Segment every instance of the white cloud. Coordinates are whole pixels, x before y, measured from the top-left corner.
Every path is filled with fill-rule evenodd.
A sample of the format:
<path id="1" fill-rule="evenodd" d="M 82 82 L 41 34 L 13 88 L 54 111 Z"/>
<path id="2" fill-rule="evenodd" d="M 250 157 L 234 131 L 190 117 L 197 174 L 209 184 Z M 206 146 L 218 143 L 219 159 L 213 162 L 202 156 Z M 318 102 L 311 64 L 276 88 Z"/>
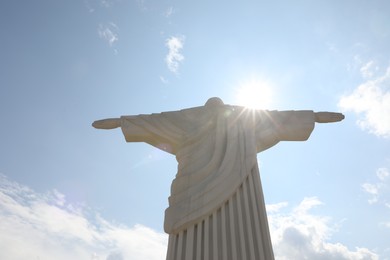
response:
<path id="1" fill-rule="evenodd" d="M 167 19 L 168 18 L 174 14 L 175 12 L 174 8 L 171 6 L 172 7 L 168 7 L 164 13 L 164 15 Z"/>
<path id="2" fill-rule="evenodd" d="M 77 205 L 67 203 L 65 196 L 58 191 L 54 191 L 43 194 L 37 193 L 27 187 L 11 181 L 4 176 L 0 174 L 0 243 L 3 247 L 0 251 L 0 259 L 54 259 L 58 260 L 79 259 L 106 259 L 110 260 L 129 259 L 164 259 L 167 245 L 167 235 L 141 225 L 136 225 L 132 227 L 111 223 L 101 217 L 97 214 Z"/>
<path id="3" fill-rule="evenodd" d="M 160 77 L 160 81 L 164 84 L 168 84 L 169 82 L 165 77 L 161 76 Z"/>
<path id="4" fill-rule="evenodd" d="M 388 168 L 379 168 L 376 172 L 376 176 L 377 180 L 373 183 L 367 182 L 362 184 L 362 187 L 364 191 L 370 195 L 370 197 L 368 200 L 368 204 L 380 203 L 386 206 L 387 208 L 390 204 L 390 200 L 389 202 L 386 198 L 390 195 L 390 172 Z"/>
<path id="5" fill-rule="evenodd" d="M 111 22 L 107 24 L 100 24 L 98 30 L 99 37 L 108 42 L 110 46 L 111 46 L 119 40 L 117 30 L 118 32 L 118 28 L 116 24 L 112 22 Z"/>
<path id="6" fill-rule="evenodd" d="M 84 0 L 84 3 L 88 11 L 92 13 L 93 12 L 100 8 L 108 8 L 112 6 L 114 4 L 115 0 Z"/>
<path id="7" fill-rule="evenodd" d="M 112 6 L 113 5 L 113 1 L 111 0 L 101 0 L 100 3 L 102 6 L 107 8 Z"/>
<path id="8" fill-rule="evenodd" d="M 84 0 L 84 2 L 85 6 L 90 13 L 94 12 L 95 10 L 95 9 L 92 5 L 90 1 L 91 0 Z"/>
<path id="9" fill-rule="evenodd" d="M 141 11 L 146 11 L 148 10 L 147 1 L 148 0 L 136 0 L 136 2 L 138 6 Z"/>
<path id="10" fill-rule="evenodd" d="M 381 223 L 381 226 L 383 226 L 387 228 L 390 228 L 390 220 L 389 222 L 385 222 Z"/>
<path id="11" fill-rule="evenodd" d="M 314 207 L 322 204 L 318 198 L 313 197 L 311 198 L 306 198 L 295 208 L 289 213 L 269 212 L 269 224 L 272 238 L 275 257 L 278 260 L 299 260 L 303 259 L 330 260 L 373 260 L 378 259 L 378 255 L 366 248 L 360 248 L 356 247 L 355 250 L 351 250 L 341 243 L 334 243 L 330 242 L 331 236 L 337 230 L 329 226 L 330 219 L 326 217 L 313 215 L 309 211 Z M 268 205 L 267 208 L 277 208 L 287 204 L 279 204 L 275 207 Z"/>
<path id="12" fill-rule="evenodd" d="M 266 209 L 268 213 L 273 213 L 277 212 L 281 209 L 287 206 L 288 204 L 288 202 L 279 202 L 281 203 L 271 204 L 266 205 Z"/>
<path id="13" fill-rule="evenodd" d="M 167 235 L 141 225 L 130 227 L 109 222 L 97 214 L 79 205 L 69 204 L 63 194 L 55 190 L 44 194 L 38 193 L 23 185 L 8 180 L 5 176 L 0 174 L 0 243 L 3 247 L 0 251 L 0 259 L 12 259 L 16 260 L 29 259 L 54 259 L 59 260 L 78 259 L 122 260 L 127 259 L 142 260 L 164 259 L 166 253 Z M 311 214 L 310 210 L 314 207 L 323 204 L 316 198 L 305 198 L 300 204 L 290 212 L 281 213 L 280 209 L 287 207 L 289 203 L 285 202 L 266 206 L 269 210 L 269 222 L 272 236 L 275 255 L 277 260 L 325 259 L 329 260 L 336 259 L 360 260 L 377 259 L 379 257 L 367 248 L 358 248 L 351 250 L 342 244 L 329 242 L 332 234 L 335 230 L 329 224 L 330 218 Z M 381 170 L 379 176 L 387 175 Z M 382 223 L 387 227 L 389 223 Z"/>
<path id="14" fill-rule="evenodd" d="M 172 72 L 177 73 L 179 68 L 180 63 L 184 60 L 184 56 L 181 53 L 184 43 L 184 36 L 180 36 L 176 37 L 172 36 L 166 40 L 166 44 L 165 44 L 168 48 L 168 53 L 165 59 L 167 65 L 169 70 Z"/>
<path id="15" fill-rule="evenodd" d="M 388 169 L 383 167 L 384 168 L 379 168 L 376 173 L 377 177 L 382 181 L 385 181 L 390 175 L 390 173 Z"/>
<path id="16" fill-rule="evenodd" d="M 364 183 L 362 186 L 363 190 L 371 195 L 371 198 L 367 200 L 369 204 L 373 204 L 377 202 L 378 200 L 378 196 L 379 188 L 380 188 L 378 184 Z"/>
<path id="17" fill-rule="evenodd" d="M 361 128 L 381 137 L 390 138 L 390 68 L 389 66 L 383 75 L 368 79 L 354 90 L 351 94 L 341 97 L 338 106 L 345 111 L 351 111 L 355 113 L 359 116 L 357 123 Z M 373 75 L 370 68 L 374 65 L 370 62 L 361 68 L 361 72 L 368 77 Z"/>
<path id="18" fill-rule="evenodd" d="M 365 78 L 369 78 L 373 77 L 375 73 L 379 70 L 379 67 L 375 65 L 375 63 L 374 61 L 370 61 L 364 65 L 360 68 L 361 75 Z"/>

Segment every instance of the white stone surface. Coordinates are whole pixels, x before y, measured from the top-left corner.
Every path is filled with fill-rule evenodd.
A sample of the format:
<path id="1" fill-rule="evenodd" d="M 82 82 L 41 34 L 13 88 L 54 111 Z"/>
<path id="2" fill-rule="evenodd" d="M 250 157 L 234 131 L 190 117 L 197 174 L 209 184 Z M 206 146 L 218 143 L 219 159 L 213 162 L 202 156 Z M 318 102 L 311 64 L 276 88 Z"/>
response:
<path id="1" fill-rule="evenodd" d="M 104 129 L 121 128 L 127 142 L 145 142 L 165 151 L 175 155 L 178 162 L 178 173 L 172 183 L 168 207 L 165 213 L 164 229 L 170 235 L 167 256 L 167 260 L 196 259 L 209 260 L 222 259 L 257 260 L 274 259 L 268 226 L 262 189 L 257 165 L 256 154 L 271 147 L 281 141 L 303 141 L 308 139 L 316 122 L 324 123 L 341 121 L 345 116 L 339 113 L 304 111 L 276 111 L 252 110 L 237 106 L 226 105 L 217 97 L 208 100 L 204 106 L 181 110 L 148 115 L 126 116 L 119 118 L 100 120 L 93 123 L 94 127 Z"/>

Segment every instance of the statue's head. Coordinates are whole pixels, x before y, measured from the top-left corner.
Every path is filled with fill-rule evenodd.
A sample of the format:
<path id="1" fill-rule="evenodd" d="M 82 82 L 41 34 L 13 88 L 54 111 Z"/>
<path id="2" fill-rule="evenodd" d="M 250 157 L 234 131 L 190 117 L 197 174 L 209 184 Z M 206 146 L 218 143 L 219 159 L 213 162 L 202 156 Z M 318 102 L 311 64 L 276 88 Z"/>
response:
<path id="1" fill-rule="evenodd" d="M 209 99 L 208 99 L 206 103 L 205 104 L 206 107 L 215 108 L 215 107 L 219 107 L 224 105 L 223 101 L 218 97 L 213 97 Z"/>

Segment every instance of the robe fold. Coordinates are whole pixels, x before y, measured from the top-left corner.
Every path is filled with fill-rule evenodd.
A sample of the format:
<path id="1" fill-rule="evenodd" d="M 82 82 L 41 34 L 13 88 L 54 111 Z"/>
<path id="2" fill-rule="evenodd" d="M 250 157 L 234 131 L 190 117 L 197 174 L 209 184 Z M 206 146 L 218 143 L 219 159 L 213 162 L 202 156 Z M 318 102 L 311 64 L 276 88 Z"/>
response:
<path id="1" fill-rule="evenodd" d="M 310 111 L 277 111 L 251 110 L 237 106 L 223 105 L 218 107 L 204 106 L 157 114 L 121 117 L 121 127 L 127 142 L 145 142 L 165 151 L 175 155 L 178 162 L 178 172 L 172 183 L 168 207 L 165 212 L 164 230 L 170 235 L 167 260 L 192 259 L 273 259 L 273 255 L 258 168 L 256 154 L 271 147 L 281 141 L 303 141 L 308 139 L 314 127 L 314 113 Z M 236 258 L 229 256 L 236 254 Z"/>

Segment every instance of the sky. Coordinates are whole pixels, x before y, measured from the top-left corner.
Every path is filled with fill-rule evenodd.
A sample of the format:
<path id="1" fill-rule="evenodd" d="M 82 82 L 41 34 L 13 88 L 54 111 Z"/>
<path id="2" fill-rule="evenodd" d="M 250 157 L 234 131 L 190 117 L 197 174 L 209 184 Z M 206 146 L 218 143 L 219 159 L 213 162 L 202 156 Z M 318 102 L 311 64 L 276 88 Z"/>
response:
<path id="1" fill-rule="evenodd" d="M 95 120 L 126 115 L 146 114 L 177 110 L 202 105 L 211 97 L 218 96 L 227 104 L 251 106 L 257 109 L 333 111 L 345 113 L 345 120 L 336 124 L 318 124 L 307 142 L 281 142 L 258 156 L 272 239 L 276 259 L 390 259 L 390 112 L 390 2 L 385 0 L 249 1 L 218 1 L 119 0 L 29 1 L 0 1 L 0 245 L 0 259 L 89 259 L 112 260 L 137 259 L 166 259 L 167 236 L 163 231 L 163 220 L 171 183 L 176 173 L 177 163 L 174 157 L 143 143 L 126 143 L 120 129 L 107 131 L 94 129 L 90 124 Z"/>

